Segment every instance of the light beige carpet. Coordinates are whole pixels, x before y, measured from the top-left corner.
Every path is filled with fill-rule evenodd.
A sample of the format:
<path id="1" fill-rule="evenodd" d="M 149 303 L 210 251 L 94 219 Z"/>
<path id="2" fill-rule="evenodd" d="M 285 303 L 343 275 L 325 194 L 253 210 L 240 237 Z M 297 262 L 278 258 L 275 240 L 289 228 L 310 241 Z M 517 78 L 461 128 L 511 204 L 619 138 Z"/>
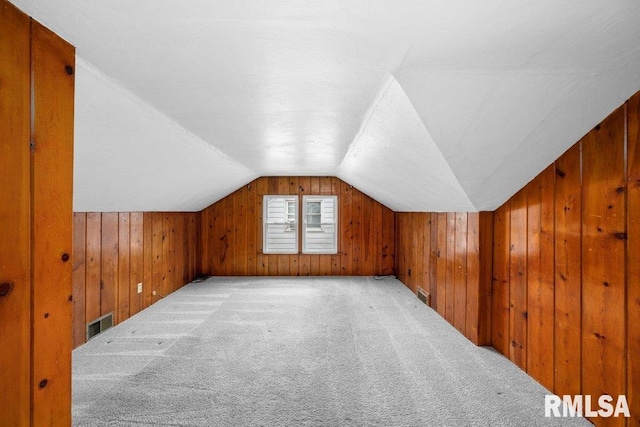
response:
<path id="1" fill-rule="evenodd" d="M 544 395 L 549 392 L 492 349 L 475 347 L 394 278 L 299 278 L 212 278 L 202 283 L 192 283 L 74 351 L 73 404 L 74 425 L 85 426 L 451 426 L 476 425 L 497 426 L 589 425 L 585 420 L 544 418 Z"/>

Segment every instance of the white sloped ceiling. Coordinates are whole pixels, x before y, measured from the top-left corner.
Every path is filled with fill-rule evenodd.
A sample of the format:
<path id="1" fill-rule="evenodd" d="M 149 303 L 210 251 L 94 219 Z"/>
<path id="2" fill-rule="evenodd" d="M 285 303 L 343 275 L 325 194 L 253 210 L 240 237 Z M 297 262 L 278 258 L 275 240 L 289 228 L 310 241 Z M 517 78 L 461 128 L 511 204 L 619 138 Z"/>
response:
<path id="1" fill-rule="evenodd" d="M 473 2 L 458 0 L 351 0 L 258 2 L 254 0 L 155 0 L 92 2 L 77 0 L 10 0 L 26 12 L 75 45 L 79 59 L 76 90 L 75 211 L 160 210 L 199 210 L 260 175 L 336 175 L 397 211 L 470 211 L 495 209 L 631 95 L 640 89 L 640 3 L 634 0 L 604 2 L 593 0 L 519 2 L 496 0 Z"/>

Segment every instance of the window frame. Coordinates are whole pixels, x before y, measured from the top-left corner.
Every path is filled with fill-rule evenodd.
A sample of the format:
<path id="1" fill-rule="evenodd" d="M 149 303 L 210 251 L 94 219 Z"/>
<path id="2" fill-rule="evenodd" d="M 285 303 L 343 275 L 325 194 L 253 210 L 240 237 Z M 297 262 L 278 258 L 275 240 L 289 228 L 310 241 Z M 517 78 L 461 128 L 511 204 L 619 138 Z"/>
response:
<path id="1" fill-rule="evenodd" d="M 325 218 L 324 211 L 324 200 L 310 200 L 305 201 L 304 197 L 309 197 L 309 196 L 303 196 L 304 218 L 304 222 L 309 232 L 324 232 L 324 222 Z M 310 214 L 313 216 L 320 216 L 320 222 L 316 224 L 317 223 L 309 223 L 309 215 L 307 203 L 313 203 L 320 202 L 320 212 Z M 311 198 L 315 196 L 310 196 Z"/>
<path id="2" fill-rule="evenodd" d="M 337 254 L 339 245 L 339 234 L 338 195 L 303 195 L 300 211 L 305 213 L 303 214 L 301 227 L 302 241 L 301 252 L 304 254 Z M 333 240 L 333 247 L 329 250 L 310 250 L 307 246 L 307 232 L 314 233 L 326 233 L 326 225 L 331 225 L 335 228 L 332 234 Z M 308 229 L 307 204 L 310 200 L 312 202 L 321 201 L 320 210 L 321 219 L 320 228 Z M 332 223 L 327 223 L 324 211 L 326 199 L 333 199 L 333 209 L 334 211 Z"/>
<path id="3" fill-rule="evenodd" d="M 299 220 L 299 197 L 296 195 L 263 195 L 262 223 L 263 233 L 262 231 L 263 239 L 262 252 L 265 254 L 298 254 L 300 246 L 298 228 Z M 269 239 L 268 238 L 268 225 L 282 225 L 284 233 L 293 235 L 295 248 L 292 250 L 280 250 L 268 248 Z M 269 200 L 284 199 L 284 215 L 283 222 L 279 222 L 269 221 Z M 288 206 L 293 201 L 295 208 L 295 221 L 290 221 L 289 218 Z"/>

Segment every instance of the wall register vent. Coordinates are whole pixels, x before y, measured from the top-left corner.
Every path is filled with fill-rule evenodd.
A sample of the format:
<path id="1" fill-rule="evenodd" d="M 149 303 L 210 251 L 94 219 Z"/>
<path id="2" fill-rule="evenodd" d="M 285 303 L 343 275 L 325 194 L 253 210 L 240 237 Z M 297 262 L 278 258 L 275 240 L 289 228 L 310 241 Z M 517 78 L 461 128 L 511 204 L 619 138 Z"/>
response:
<path id="1" fill-rule="evenodd" d="M 87 341 L 92 338 L 113 326 L 113 312 L 111 312 L 94 320 L 94 321 L 87 323 Z"/>
<path id="2" fill-rule="evenodd" d="M 431 307 L 431 298 L 430 294 L 426 292 L 422 289 L 418 288 L 417 292 L 417 296 L 419 300 L 420 300 L 425 304 Z"/>

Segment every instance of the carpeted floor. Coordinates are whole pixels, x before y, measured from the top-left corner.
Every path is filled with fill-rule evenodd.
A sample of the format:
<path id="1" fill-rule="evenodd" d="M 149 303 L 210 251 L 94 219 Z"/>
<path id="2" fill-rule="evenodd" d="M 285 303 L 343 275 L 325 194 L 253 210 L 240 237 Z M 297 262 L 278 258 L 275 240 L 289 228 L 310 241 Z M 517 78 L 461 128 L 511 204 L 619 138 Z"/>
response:
<path id="1" fill-rule="evenodd" d="M 544 388 L 492 349 L 475 347 L 394 278 L 219 278 L 187 285 L 146 310 L 73 351 L 73 406 L 74 426 L 394 426 L 497 426 L 590 425 L 584 419 L 553 419 L 544 417 Z"/>

